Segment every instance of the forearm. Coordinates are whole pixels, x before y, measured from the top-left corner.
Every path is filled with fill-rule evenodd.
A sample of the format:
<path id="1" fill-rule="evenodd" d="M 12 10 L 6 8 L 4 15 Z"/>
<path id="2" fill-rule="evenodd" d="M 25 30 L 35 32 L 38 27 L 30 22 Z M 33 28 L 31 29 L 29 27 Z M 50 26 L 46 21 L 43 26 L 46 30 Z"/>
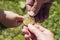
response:
<path id="1" fill-rule="evenodd" d="M 4 17 L 5 16 L 4 11 L 5 10 L 0 10 L 0 23 L 1 21 Z"/>

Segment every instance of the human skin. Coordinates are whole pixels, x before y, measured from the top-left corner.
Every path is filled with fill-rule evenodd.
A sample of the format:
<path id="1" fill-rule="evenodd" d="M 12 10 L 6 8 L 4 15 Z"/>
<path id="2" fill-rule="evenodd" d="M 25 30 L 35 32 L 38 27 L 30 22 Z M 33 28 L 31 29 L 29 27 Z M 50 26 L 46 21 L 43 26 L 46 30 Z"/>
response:
<path id="1" fill-rule="evenodd" d="M 49 11 L 52 4 L 54 0 L 26 0 L 26 7 L 27 11 L 30 16 L 34 16 L 36 21 L 38 21 L 42 22 L 46 19 L 47 19 L 49 15 Z"/>
<path id="2" fill-rule="evenodd" d="M 49 30 L 41 26 L 36 24 L 34 25 L 29 24 L 27 27 L 25 25 L 22 31 L 25 36 L 25 40 L 54 40 L 54 36 L 52 32 Z"/>
<path id="3" fill-rule="evenodd" d="M 15 13 L 10 11 L 0 10 L 0 22 L 5 26 L 9 28 L 16 27 L 20 25 L 22 24 L 20 23 L 22 23 L 24 18 L 22 17 L 24 16 L 21 16 Z"/>

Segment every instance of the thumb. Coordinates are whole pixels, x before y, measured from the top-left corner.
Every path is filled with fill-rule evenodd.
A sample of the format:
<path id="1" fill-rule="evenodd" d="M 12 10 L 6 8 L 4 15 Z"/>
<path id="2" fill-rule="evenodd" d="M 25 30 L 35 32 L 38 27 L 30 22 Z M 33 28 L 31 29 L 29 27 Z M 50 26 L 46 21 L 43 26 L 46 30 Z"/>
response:
<path id="1" fill-rule="evenodd" d="M 16 16 L 16 20 L 18 20 L 23 21 L 24 19 L 24 17 L 22 16 Z"/>
<path id="2" fill-rule="evenodd" d="M 32 11 L 28 11 L 28 14 L 31 16 L 35 16 L 36 14 Z"/>
<path id="3" fill-rule="evenodd" d="M 18 26 L 23 22 L 24 18 L 23 16 L 17 16 L 15 20 L 16 20 L 17 26 Z"/>
<path id="4" fill-rule="evenodd" d="M 43 37 L 43 36 L 42 32 L 37 29 L 37 28 L 30 24 L 28 26 L 29 31 L 33 33 L 37 38 L 38 40 Z"/>

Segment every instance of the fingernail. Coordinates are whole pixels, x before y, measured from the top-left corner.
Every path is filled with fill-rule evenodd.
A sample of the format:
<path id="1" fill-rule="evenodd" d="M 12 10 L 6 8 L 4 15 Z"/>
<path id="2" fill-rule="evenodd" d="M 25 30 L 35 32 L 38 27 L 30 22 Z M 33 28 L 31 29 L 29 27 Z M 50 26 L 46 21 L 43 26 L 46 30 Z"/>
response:
<path id="1" fill-rule="evenodd" d="M 35 16 L 35 13 L 33 11 L 29 11 L 28 14 L 31 16 Z"/>
<path id="2" fill-rule="evenodd" d="M 32 24 L 28 24 L 28 28 L 32 28 Z"/>
<path id="3" fill-rule="evenodd" d="M 31 24 L 29 24 L 28 27 L 29 28 L 27 29 L 34 30 L 34 26 Z"/>
<path id="4" fill-rule="evenodd" d="M 29 26 L 33 24 L 28 24 L 28 26 Z"/>

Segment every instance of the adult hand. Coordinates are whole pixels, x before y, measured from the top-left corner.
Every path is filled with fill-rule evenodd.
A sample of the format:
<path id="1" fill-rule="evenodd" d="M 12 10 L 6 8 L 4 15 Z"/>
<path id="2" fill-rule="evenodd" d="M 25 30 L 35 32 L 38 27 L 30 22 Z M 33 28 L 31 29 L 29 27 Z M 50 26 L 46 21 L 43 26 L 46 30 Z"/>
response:
<path id="1" fill-rule="evenodd" d="M 19 15 L 13 12 L 9 11 L 4 11 L 4 15 L 6 15 L 2 18 L 1 23 L 7 27 L 16 27 L 20 25 L 23 21 L 24 17 L 23 19 L 23 16 L 19 16 Z"/>
<path id="2" fill-rule="evenodd" d="M 34 16 L 36 21 L 38 21 L 42 22 L 46 19 L 48 18 L 49 14 L 49 10 L 52 4 L 53 0 L 26 0 L 26 8 L 28 12 L 28 13 L 30 16 Z"/>
<path id="3" fill-rule="evenodd" d="M 29 24 L 28 27 L 25 26 L 22 31 L 25 35 L 25 40 L 54 40 L 54 38 L 52 32 L 51 32 L 47 29 L 43 27 L 36 24 L 34 25 Z"/>

